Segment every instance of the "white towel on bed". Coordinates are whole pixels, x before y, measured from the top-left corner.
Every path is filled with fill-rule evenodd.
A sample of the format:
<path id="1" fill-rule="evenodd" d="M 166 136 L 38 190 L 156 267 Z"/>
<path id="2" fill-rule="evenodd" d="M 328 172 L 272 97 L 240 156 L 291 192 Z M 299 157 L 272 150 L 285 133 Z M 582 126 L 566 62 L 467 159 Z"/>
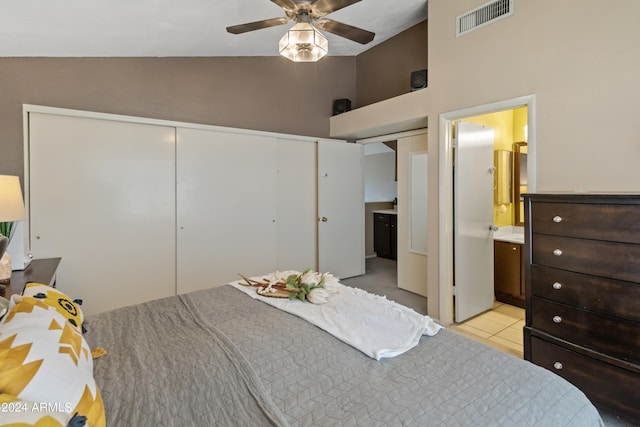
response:
<path id="1" fill-rule="evenodd" d="M 384 297 L 372 294 L 360 289 L 338 284 L 333 289 L 328 303 L 320 305 L 290 299 L 264 297 L 256 294 L 256 288 L 242 285 L 238 281 L 230 283 L 232 286 L 252 297 L 303 319 L 324 330 L 376 360 L 396 356 L 405 352 L 417 345 L 422 335 L 434 336 L 442 327 L 429 317 L 422 315 L 407 307 L 389 300 Z M 272 275 L 265 275 L 255 279 L 268 278 Z"/>

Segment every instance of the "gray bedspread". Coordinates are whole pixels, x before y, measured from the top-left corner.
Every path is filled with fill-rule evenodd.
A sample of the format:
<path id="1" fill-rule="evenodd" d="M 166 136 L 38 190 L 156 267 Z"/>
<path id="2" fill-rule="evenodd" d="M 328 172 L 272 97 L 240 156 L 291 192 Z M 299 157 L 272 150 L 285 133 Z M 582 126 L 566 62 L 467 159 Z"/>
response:
<path id="1" fill-rule="evenodd" d="M 432 337 L 423 337 L 417 347 L 397 357 L 375 361 L 305 321 L 244 295 L 228 285 L 124 308 L 89 317 L 87 339 L 92 347 L 104 347 L 109 354 L 94 361 L 94 373 L 103 396 L 108 426 L 402 426 L 603 426 L 597 411 L 580 391 L 556 375 L 532 364 L 445 330 Z"/>

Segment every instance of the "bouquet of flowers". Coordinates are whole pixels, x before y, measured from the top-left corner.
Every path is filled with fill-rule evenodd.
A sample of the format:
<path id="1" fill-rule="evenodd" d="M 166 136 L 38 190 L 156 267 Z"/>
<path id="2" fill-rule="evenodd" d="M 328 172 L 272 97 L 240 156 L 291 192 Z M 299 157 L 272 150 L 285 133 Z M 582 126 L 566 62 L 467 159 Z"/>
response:
<path id="1" fill-rule="evenodd" d="M 297 299 L 303 302 L 307 301 L 316 304 L 322 304 L 327 303 L 331 292 L 336 290 L 338 283 L 338 278 L 329 273 L 322 274 L 313 271 L 309 268 L 302 272 L 282 272 L 276 271 L 271 278 L 263 278 L 261 281 L 248 278 L 240 274 L 245 283 L 240 282 L 241 285 L 256 287 L 259 295 L 270 297 L 287 297 L 292 300 Z"/>

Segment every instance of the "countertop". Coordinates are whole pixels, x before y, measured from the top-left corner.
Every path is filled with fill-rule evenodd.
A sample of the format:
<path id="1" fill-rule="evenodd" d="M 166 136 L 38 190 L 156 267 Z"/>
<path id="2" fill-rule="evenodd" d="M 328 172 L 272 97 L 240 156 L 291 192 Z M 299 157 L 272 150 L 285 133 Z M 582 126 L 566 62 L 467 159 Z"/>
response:
<path id="1" fill-rule="evenodd" d="M 397 210 L 395 209 L 381 209 L 379 210 L 375 210 L 371 211 L 374 213 L 387 214 L 392 214 L 397 215 Z"/>
<path id="2" fill-rule="evenodd" d="M 524 244 L 524 227 L 507 226 L 505 227 L 501 227 L 496 231 L 495 231 L 493 236 L 494 240 L 507 242 L 512 243 L 520 244 Z"/>

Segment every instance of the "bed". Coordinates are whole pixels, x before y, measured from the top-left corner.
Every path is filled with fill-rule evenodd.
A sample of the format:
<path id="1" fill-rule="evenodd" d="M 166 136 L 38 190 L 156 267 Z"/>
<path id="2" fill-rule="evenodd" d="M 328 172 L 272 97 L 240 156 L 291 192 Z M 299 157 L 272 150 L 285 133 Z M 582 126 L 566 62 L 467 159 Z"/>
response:
<path id="1" fill-rule="evenodd" d="M 104 347 L 106 355 L 93 360 L 93 374 L 101 393 L 108 426 L 439 426 L 603 426 L 602 421 L 596 409 L 578 389 L 554 374 L 534 365 L 444 329 L 431 336 L 421 336 L 416 346 L 399 355 L 376 360 L 305 320 L 253 298 L 229 285 L 161 299 L 92 316 L 84 320 L 88 332 L 83 336 L 92 347 Z"/>

